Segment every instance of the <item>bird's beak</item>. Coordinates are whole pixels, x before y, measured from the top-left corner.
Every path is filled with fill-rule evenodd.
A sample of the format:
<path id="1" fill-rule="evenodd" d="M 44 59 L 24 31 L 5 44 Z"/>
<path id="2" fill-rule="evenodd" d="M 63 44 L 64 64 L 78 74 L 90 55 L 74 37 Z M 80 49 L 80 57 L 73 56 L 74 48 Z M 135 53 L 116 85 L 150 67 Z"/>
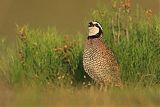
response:
<path id="1" fill-rule="evenodd" d="M 93 27 L 94 26 L 92 22 L 91 21 L 88 25 L 88 27 Z"/>

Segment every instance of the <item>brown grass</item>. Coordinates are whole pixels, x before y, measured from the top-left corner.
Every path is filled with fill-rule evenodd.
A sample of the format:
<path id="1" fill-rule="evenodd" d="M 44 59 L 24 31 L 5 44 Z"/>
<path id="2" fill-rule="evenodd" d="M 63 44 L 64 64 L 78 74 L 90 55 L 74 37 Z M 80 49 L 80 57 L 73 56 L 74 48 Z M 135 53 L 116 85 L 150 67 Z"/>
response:
<path id="1" fill-rule="evenodd" d="M 89 89 L 84 88 L 82 89 L 68 89 L 60 88 L 62 89 L 57 88 L 57 89 L 50 87 L 51 88 L 48 87 L 44 89 L 38 87 L 30 88 L 25 87 L 17 88 L 17 85 L 15 89 L 11 89 L 3 85 L 1 85 L 0 90 L 0 107 L 51 107 L 158 107 L 159 104 L 160 106 L 160 93 L 159 88 L 155 87 L 156 88 L 140 88 L 138 89 L 128 88 L 120 90 L 118 89 L 109 89 L 106 91 L 100 91 L 92 87 Z"/>

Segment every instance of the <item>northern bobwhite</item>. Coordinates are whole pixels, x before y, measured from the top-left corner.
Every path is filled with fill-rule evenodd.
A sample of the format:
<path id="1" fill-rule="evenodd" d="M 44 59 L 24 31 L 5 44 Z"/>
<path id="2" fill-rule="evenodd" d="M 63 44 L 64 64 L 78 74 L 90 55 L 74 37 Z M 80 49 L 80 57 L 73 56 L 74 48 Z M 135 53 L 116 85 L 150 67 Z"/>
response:
<path id="1" fill-rule="evenodd" d="M 83 56 L 83 64 L 85 72 L 87 72 L 89 76 L 99 84 L 102 84 L 106 86 L 116 86 L 121 87 L 122 85 L 120 77 L 120 68 L 114 55 L 111 49 L 106 46 L 102 38 L 103 36 L 103 30 L 101 26 L 98 22 L 90 22 L 88 26 L 89 32 L 89 34 L 86 43 Z"/>

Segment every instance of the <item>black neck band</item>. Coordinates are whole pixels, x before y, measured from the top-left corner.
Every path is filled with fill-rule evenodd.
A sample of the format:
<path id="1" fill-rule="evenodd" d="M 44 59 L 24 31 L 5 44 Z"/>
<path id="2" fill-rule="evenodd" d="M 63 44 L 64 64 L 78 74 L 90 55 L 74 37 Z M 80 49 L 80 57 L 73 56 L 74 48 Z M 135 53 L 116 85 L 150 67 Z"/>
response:
<path id="1" fill-rule="evenodd" d="M 99 38 L 101 36 L 97 34 L 96 35 L 90 36 L 88 36 L 88 40 L 89 39 Z"/>
<path id="2" fill-rule="evenodd" d="M 88 35 L 88 39 L 91 39 L 98 38 L 102 35 L 102 31 L 101 31 L 95 35 L 89 36 Z"/>

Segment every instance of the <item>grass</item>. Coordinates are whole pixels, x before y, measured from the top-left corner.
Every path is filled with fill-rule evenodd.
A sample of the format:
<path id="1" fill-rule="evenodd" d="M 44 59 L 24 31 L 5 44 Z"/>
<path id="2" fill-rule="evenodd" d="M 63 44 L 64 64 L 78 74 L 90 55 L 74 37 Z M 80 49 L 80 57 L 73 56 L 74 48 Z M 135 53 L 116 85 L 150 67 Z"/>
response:
<path id="1" fill-rule="evenodd" d="M 75 106 L 76 104 L 80 106 L 100 106 L 109 105 L 114 107 L 123 105 L 130 106 L 155 106 L 159 105 L 160 97 L 160 59 L 160 15 L 154 15 L 150 9 L 144 11 L 141 9 L 132 9 L 128 4 L 124 2 L 120 5 L 115 2 L 112 8 L 103 7 L 92 10 L 90 18 L 101 23 L 104 29 L 104 38 L 105 42 L 114 52 L 121 67 L 121 76 L 122 80 L 125 85 L 125 89 L 121 90 L 114 89 L 110 89 L 106 92 L 99 92 L 96 88 L 95 84 L 91 78 L 84 72 L 82 60 L 83 49 L 86 37 L 84 34 L 79 34 L 72 36 L 62 35 L 54 28 L 49 28 L 45 30 L 28 26 L 23 26 L 21 27 L 17 25 L 16 45 L 14 49 L 6 48 L 4 40 L 1 41 L 1 52 L 2 56 L 0 58 L 0 78 L 2 82 L 2 92 L 4 91 L 6 96 L 15 96 L 12 101 L 12 97 L 7 97 L 1 102 L 6 106 L 12 105 L 27 106 L 27 104 L 35 106 L 53 106 L 53 105 L 62 107 L 65 106 Z M 68 98 L 63 99 L 66 95 Z M 1 100 L 4 97 L 0 97 Z"/>
<path id="2" fill-rule="evenodd" d="M 39 89 L 38 87 L 34 88 L 22 87 L 24 88 L 13 90 L 8 92 L 8 90 L 3 91 L 6 96 L 0 101 L 3 101 L 2 106 L 9 107 L 12 105 L 12 107 L 29 107 L 27 106 L 36 107 L 76 107 L 74 106 L 83 107 L 107 107 L 105 106 L 114 107 L 158 107 L 159 103 L 160 95 L 159 88 L 154 87 L 146 89 L 147 88 L 143 88 L 135 90 L 129 88 L 122 90 L 111 89 L 106 92 L 101 92 L 97 90 L 91 89 L 81 89 L 76 90 L 71 88 L 67 89 L 61 89 L 61 88 L 53 90 L 53 88 L 42 89 L 42 88 Z"/>

